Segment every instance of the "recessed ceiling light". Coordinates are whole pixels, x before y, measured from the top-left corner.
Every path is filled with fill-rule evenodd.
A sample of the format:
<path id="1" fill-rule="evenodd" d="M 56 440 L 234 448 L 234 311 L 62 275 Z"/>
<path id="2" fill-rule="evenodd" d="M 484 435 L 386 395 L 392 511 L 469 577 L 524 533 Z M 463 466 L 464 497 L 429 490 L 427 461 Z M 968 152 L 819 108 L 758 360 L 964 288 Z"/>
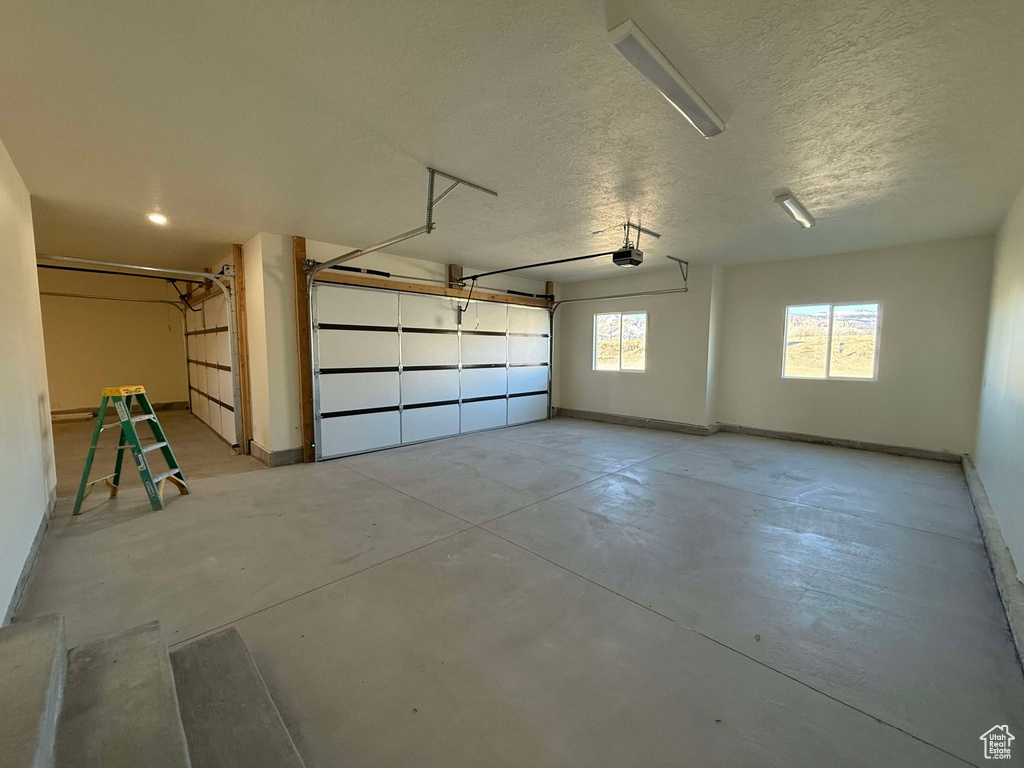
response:
<path id="1" fill-rule="evenodd" d="M 673 106 L 706 138 L 716 135 L 725 130 L 725 124 L 721 119 L 646 36 L 632 20 L 627 20 L 608 32 L 609 41 L 642 75 L 652 83 Z"/>
<path id="2" fill-rule="evenodd" d="M 149 221 L 155 224 L 160 225 L 166 225 L 168 221 L 166 217 L 159 213 L 150 213 L 147 217 Z"/>
<path id="3" fill-rule="evenodd" d="M 775 197 L 775 202 L 781 206 L 798 223 L 804 228 L 809 228 L 815 225 L 815 219 L 800 202 L 794 195 L 787 193 Z"/>

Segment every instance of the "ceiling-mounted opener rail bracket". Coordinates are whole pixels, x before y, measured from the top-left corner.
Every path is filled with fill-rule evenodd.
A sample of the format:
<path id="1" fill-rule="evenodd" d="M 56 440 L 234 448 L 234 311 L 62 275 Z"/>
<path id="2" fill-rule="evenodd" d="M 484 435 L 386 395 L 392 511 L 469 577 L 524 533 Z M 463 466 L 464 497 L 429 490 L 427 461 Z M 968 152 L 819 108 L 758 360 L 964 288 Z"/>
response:
<path id="1" fill-rule="evenodd" d="M 689 262 L 685 260 L 673 256 L 667 255 L 665 257 L 677 263 L 679 267 L 683 281 L 684 286 L 682 290 L 684 291 L 688 291 L 687 283 Z"/>
<path id="2" fill-rule="evenodd" d="M 499 196 L 494 191 L 436 169 L 428 167 L 428 182 L 426 216 L 426 234 L 431 233 L 434 227 L 433 212 L 434 207 L 459 186 L 463 185 L 495 197 Z M 452 182 L 444 191 L 435 196 L 435 177 L 441 177 Z"/>

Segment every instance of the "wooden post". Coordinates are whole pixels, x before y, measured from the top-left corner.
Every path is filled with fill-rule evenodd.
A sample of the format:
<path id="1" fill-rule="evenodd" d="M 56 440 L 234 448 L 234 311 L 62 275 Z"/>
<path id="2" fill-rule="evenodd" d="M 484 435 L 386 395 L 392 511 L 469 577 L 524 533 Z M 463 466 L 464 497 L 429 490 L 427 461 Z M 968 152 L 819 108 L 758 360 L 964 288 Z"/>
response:
<path id="1" fill-rule="evenodd" d="M 304 462 L 315 462 L 315 438 L 313 404 L 313 381 L 310 320 L 309 315 L 309 298 L 307 288 L 307 275 L 304 269 L 304 263 L 306 259 L 306 241 L 304 237 L 294 236 L 293 241 L 293 267 L 295 287 L 295 302 L 299 382 L 300 387 L 299 394 L 302 453 Z"/>
<path id="2" fill-rule="evenodd" d="M 454 264 L 447 264 L 447 278 L 449 286 L 453 284 L 457 284 L 464 276 L 463 266 Z"/>
<path id="3" fill-rule="evenodd" d="M 246 302 L 243 246 L 234 244 L 232 263 L 234 272 L 233 287 L 235 292 L 237 345 L 242 416 L 242 434 L 239 441 L 243 454 L 249 454 L 251 449 L 250 442 L 252 438 L 252 403 Z"/>
<path id="4" fill-rule="evenodd" d="M 554 293 L 554 283 L 551 281 L 547 281 L 545 284 L 545 294 L 551 297 Z"/>

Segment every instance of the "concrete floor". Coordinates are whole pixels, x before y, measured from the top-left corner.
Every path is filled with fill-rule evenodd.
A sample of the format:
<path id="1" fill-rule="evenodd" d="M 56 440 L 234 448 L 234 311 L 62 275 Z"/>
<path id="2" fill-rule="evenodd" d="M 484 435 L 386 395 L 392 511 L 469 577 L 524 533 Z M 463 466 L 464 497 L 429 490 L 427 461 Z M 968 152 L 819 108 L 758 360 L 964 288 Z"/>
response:
<path id="1" fill-rule="evenodd" d="M 20 616 L 64 612 L 70 646 L 156 617 L 174 644 L 234 623 L 252 651 L 308 766 L 664 766 L 981 765 L 981 734 L 997 723 L 1024 730 L 1024 682 L 958 465 L 727 434 L 705 438 L 563 419 L 328 462 L 194 480 L 192 496 L 173 498 L 164 512 L 151 513 L 139 488 L 74 519 L 59 515 L 51 524 Z"/>
<path id="2" fill-rule="evenodd" d="M 190 480 L 264 468 L 260 462 L 250 456 L 238 455 L 210 428 L 187 411 L 179 410 L 158 411 L 158 417 L 187 480 Z M 58 497 L 74 496 L 77 492 L 96 421 L 89 421 L 59 422 L 53 425 L 54 446 Z M 93 479 L 113 472 L 118 437 L 115 430 L 106 430 L 102 434 L 91 475 Z M 122 472 L 121 488 L 142 487 L 138 472 L 133 470 Z M 98 486 L 86 501 L 86 508 L 94 507 L 108 495 Z M 144 443 L 152 440 L 149 430 L 141 423 L 139 435 Z M 126 469 L 132 469 L 130 463 L 125 465 Z"/>

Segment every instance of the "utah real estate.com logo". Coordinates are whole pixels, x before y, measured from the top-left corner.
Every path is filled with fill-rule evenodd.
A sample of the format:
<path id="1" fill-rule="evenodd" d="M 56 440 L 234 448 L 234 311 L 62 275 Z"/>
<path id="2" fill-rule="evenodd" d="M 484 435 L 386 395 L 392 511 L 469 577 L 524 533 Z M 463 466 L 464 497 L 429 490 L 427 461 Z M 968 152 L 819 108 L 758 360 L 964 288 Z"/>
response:
<path id="1" fill-rule="evenodd" d="M 995 725 L 979 737 L 984 743 L 984 759 L 1011 760 L 1011 742 L 1016 738 L 1010 733 L 1007 725 Z"/>

